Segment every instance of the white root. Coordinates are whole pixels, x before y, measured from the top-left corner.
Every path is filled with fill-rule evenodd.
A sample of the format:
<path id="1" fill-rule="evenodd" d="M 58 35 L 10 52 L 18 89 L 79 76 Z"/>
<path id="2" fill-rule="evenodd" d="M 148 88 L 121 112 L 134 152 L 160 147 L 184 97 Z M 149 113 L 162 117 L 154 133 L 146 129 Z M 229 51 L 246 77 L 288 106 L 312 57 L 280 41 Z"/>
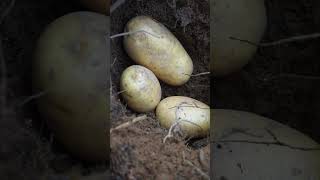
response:
<path id="1" fill-rule="evenodd" d="M 110 129 L 110 133 L 114 132 L 113 131 L 121 129 L 126 128 L 140 121 L 146 120 L 147 118 L 147 116 L 145 115 L 141 115 L 143 116 L 139 116 L 133 119 L 132 120 L 119 125 L 119 126 Z"/>

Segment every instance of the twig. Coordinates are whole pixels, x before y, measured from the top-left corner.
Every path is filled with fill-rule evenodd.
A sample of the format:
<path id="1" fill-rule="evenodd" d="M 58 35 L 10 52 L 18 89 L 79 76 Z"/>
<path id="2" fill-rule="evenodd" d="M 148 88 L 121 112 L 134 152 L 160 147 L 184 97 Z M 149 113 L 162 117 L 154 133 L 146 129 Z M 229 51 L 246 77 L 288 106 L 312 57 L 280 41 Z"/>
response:
<path id="1" fill-rule="evenodd" d="M 209 175 L 208 175 L 204 172 L 198 167 L 196 166 L 190 161 L 185 158 L 185 154 L 184 151 L 182 152 L 183 160 L 184 162 L 191 166 L 202 176 L 207 179 L 210 179 Z"/>
<path id="2" fill-rule="evenodd" d="M 117 130 L 121 129 L 126 128 L 136 123 L 137 122 L 147 119 L 147 116 L 146 115 L 142 115 L 142 116 L 137 117 L 133 119 L 132 120 L 119 125 L 119 126 L 110 129 L 110 133 L 111 133 L 115 130 Z"/>
<path id="3" fill-rule="evenodd" d="M 126 0 L 118 0 L 113 4 L 111 5 L 110 9 L 110 13 L 111 13 L 124 3 L 125 3 Z"/>
<path id="4" fill-rule="evenodd" d="M 320 33 L 315 33 L 311 34 L 297 36 L 294 36 L 289 38 L 281 39 L 276 41 L 264 43 L 255 43 L 248 40 L 241 39 L 234 37 L 230 37 L 230 39 L 235 40 L 236 40 L 250 44 L 254 46 L 266 47 L 280 45 L 282 44 L 294 42 L 307 40 L 312 39 L 320 38 Z"/>
<path id="5" fill-rule="evenodd" d="M 110 39 L 113 39 L 117 37 L 125 36 L 137 33 L 144 33 L 148 34 L 157 38 L 160 38 L 160 36 L 154 34 L 144 30 L 138 30 L 136 31 L 126 32 L 110 36 Z"/>
<path id="6" fill-rule="evenodd" d="M 186 75 L 193 77 L 199 76 L 206 75 L 210 74 L 210 72 L 202 72 L 204 73 L 193 74 L 189 75 L 191 74 L 183 74 Z"/>

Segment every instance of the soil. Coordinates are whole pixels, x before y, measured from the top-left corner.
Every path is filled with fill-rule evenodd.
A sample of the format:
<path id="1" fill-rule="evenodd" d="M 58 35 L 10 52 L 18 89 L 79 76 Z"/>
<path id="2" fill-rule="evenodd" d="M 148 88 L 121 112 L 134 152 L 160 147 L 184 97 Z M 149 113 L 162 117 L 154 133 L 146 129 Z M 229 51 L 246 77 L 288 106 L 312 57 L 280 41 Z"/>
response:
<path id="1" fill-rule="evenodd" d="M 147 114 L 147 119 L 125 128 L 111 132 L 111 168 L 112 176 L 118 179 L 205 179 L 209 174 L 210 149 L 208 143 L 210 137 L 191 141 L 185 141 L 178 137 L 171 139 L 165 143 L 162 142 L 168 131 L 165 129 L 161 128 L 155 117 L 154 113 L 152 112 Z M 128 1 L 111 14 L 111 34 L 117 34 L 123 32 L 126 24 L 131 18 L 140 15 L 145 15 L 150 16 L 163 24 L 174 34 L 184 47 L 193 60 L 194 66 L 194 74 L 208 72 L 209 64 L 209 29 L 209 12 L 208 1 L 177 1 L 175 5 L 172 3 L 176 1 L 150 0 L 148 1 Z M 131 120 L 135 117 L 140 115 L 127 108 L 119 93 L 119 82 L 122 71 L 135 63 L 128 56 L 123 48 L 123 39 L 119 38 L 111 41 L 112 53 L 112 66 L 111 71 L 112 87 L 112 100 L 111 123 L 113 127 Z M 192 97 L 209 105 L 210 99 L 210 77 L 208 76 L 200 76 L 191 78 L 186 85 L 178 87 L 173 87 L 161 82 L 162 94 L 162 98 L 175 95 Z M 201 172 L 196 170 L 201 168 Z"/>
<path id="2" fill-rule="evenodd" d="M 69 12 L 85 9 L 70 1 L 54 0 L 39 1 L 35 0 L 18 1 L 1 27 L 1 35 L 7 67 L 6 83 L 7 89 L 6 94 L 0 94 L 0 98 L 6 97 L 6 107 L 1 107 L 0 136 L 1 141 L 0 152 L 0 179 L 46 179 L 66 179 L 71 176 L 76 177 L 85 177 L 95 179 L 106 179 L 110 174 L 107 165 L 87 164 L 71 157 L 54 140 L 42 120 L 39 116 L 32 101 L 20 107 L 19 105 L 23 100 L 31 95 L 31 65 L 33 48 L 37 38 L 45 26 L 53 20 Z M 215 108 L 229 108 L 254 112 L 286 124 L 301 131 L 320 142 L 320 114 L 318 109 L 320 105 L 319 84 L 320 77 L 319 48 L 319 39 L 315 39 L 278 46 L 260 48 L 255 56 L 244 69 L 227 77 L 213 80 L 215 84 L 211 91 L 211 95 L 214 99 L 213 104 Z M 164 144 L 162 140 L 168 131 L 161 128 L 155 118 L 153 113 L 148 113 L 148 118 L 129 127 L 111 133 L 111 163 L 112 179 L 200 179 L 205 177 L 198 172 L 197 167 L 207 174 L 209 170 L 208 166 L 210 154 L 207 139 L 197 140 L 189 143 L 178 138 L 174 138 Z M 116 34 L 122 32 L 127 21 L 137 15 L 149 15 L 166 25 L 178 38 L 192 58 L 195 65 L 194 74 L 208 71 L 207 66 L 209 59 L 209 10 L 208 1 L 178 0 L 175 7 L 162 0 L 132 0 L 117 9 L 111 17 L 111 34 Z M 266 0 L 266 5 L 268 12 L 268 27 L 263 41 L 267 42 L 296 35 L 311 33 L 319 31 L 319 15 L 313 13 L 313 0 Z M 122 47 L 122 38 L 112 40 L 112 61 L 117 57 L 111 69 L 113 87 L 112 92 L 111 123 L 113 127 L 130 120 L 139 115 L 127 108 L 118 94 L 119 90 L 119 78 L 122 71 L 134 63 L 126 54 Z M 186 85 L 178 88 L 173 88 L 162 83 L 163 97 L 174 95 L 182 95 L 192 97 L 205 103 L 209 104 L 209 78 L 205 76 L 199 76 L 191 79 Z M 5 8 L 9 0 L 3 0 L 0 4 L 0 13 Z M 314 11 L 319 13 L 319 8 Z"/>

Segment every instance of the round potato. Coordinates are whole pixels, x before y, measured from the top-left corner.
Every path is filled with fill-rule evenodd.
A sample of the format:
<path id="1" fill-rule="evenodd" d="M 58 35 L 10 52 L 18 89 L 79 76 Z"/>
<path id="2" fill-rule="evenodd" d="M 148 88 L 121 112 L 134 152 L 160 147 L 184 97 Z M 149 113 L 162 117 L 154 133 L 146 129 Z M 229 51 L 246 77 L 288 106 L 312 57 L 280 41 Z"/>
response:
<path id="1" fill-rule="evenodd" d="M 146 16 L 137 16 L 129 21 L 126 26 L 125 29 L 126 32 L 137 32 L 130 35 L 124 37 L 124 47 L 129 56 L 138 64 L 142 65 L 153 71 L 156 76 L 161 80 L 166 83 L 170 85 L 177 86 L 181 85 L 185 83 L 189 80 L 191 75 L 193 71 L 193 65 L 192 61 L 190 57 L 181 44 L 171 32 L 164 26 L 162 24 L 151 18 Z"/>
<path id="2" fill-rule="evenodd" d="M 110 0 L 80 0 L 81 3 L 89 9 L 93 11 L 107 15 L 109 15 L 110 11 Z"/>
<path id="3" fill-rule="evenodd" d="M 159 121 L 161 126 L 168 129 L 173 125 L 174 125 L 176 122 L 181 129 L 184 135 L 191 138 L 196 137 L 203 137 L 208 135 L 210 126 L 210 107 L 207 105 L 197 100 L 188 97 L 180 96 L 172 96 L 164 99 L 160 102 L 156 109 L 156 116 Z"/>
<path id="4" fill-rule="evenodd" d="M 122 96 L 127 103 L 129 107 L 135 111 L 140 112 L 148 112 L 154 110 L 156 106 L 157 106 L 161 99 L 161 87 L 159 82 L 153 72 L 146 68 L 142 66 L 138 65 L 132 65 L 123 72 L 121 76 L 120 87 L 122 94 Z"/>
<path id="5" fill-rule="evenodd" d="M 214 126 L 211 130 L 211 137 L 213 137 L 211 145 L 211 149 L 214 155 L 211 160 L 211 167 L 214 167 L 212 174 L 213 179 L 221 179 L 254 180 L 261 179 L 284 180 L 320 179 L 320 145 L 305 135 L 295 130 L 270 119 L 251 113 L 240 111 L 221 109 L 213 109 L 211 113 L 214 120 Z"/>
<path id="6" fill-rule="evenodd" d="M 33 88 L 36 93 L 43 92 L 46 94 L 37 99 L 38 107 L 44 119 L 46 119 L 56 138 L 66 149 L 76 156 L 85 160 L 92 161 L 104 161 L 109 159 L 109 133 L 107 133 L 109 117 L 109 103 L 107 93 L 108 87 L 108 69 L 106 63 L 110 53 L 109 48 L 109 44 L 106 44 L 105 35 L 109 30 L 109 17 L 97 13 L 89 12 L 74 12 L 61 17 L 50 24 L 40 36 L 35 52 L 35 56 L 33 64 Z"/>
<path id="7" fill-rule="evenodd" d="M 214 76 L 220 76 L 227 75 L 236 71 L 237 71 L 247 64 L 256 52 L 257 48 L 256 46 L 237 40 L 229 38 L 232 37 L 256 43 L 259 43 L 264 33 L 266 26 L 266 12 L 264 2 L 264 0 L 216 0 L 211 2 L 211 9 L 213 13 L 211 13 L 211 58 L 210 67 L 211 71 Z"/>

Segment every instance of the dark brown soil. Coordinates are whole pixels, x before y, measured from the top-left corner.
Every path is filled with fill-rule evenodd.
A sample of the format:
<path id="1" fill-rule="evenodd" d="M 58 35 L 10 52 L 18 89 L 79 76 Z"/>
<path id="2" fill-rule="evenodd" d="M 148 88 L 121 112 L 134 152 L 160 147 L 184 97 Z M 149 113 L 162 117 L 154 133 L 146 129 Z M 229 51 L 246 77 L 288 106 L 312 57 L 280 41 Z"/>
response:
<path id="1" fill-rule="evenodd" d="M 205 179 L 205 175 L 200 174 L 196 169 L 199 168 L 204 174 L 209 175 L 209 169 L 210 149 L 208 145 L 208 138 L 190 142 L 186 142 L 178 138 L 163 143 L 162 141 L 168 132 L 161 128 L 155 117 L 153 112 L 147 114 L 148 119 L 126 128 L 111 132 L 111 170 L 114 178 L 120 179 Z M 171 1 L 155 0 L 147 1 L 128 1 L 114 12 L 111 16 L 111 34 L 117 34 L 123 32 L 126 24 L 131 18 L 140 15 L 148 15 L 165 25 L 177 38 L 182 44 L 193 60 L 194 66 L 194 74 L 204 72 L 208 72 L 209 59 L 209 12 L 208 1 L 176 1 L 176 6 L 172 6 Z M 118 38 L 111 41 L 113 65 L 111 69 L 112 87 L 112 100 L 111 123 L 113 127 L 130 120 L 134 117 L 139 115 L 127 109 L 119 94 L 119 81 L 122 71 L 129 66 L 134 64 L 123 49 L 122 38 Z M 210 100 L 210 91 L 209 76 L 200 76 L 192 78 L 187 84 L 180 87 L 172 87 L 161 82 L 162 93 L 162 98 L 175 95 L 186 96 L 194 98 L 203 102 L 209 104 Z M 183 158 L 183 152 L 185 155 L 186 162 Z M 189 160 L 194 166 L 187 163 Z"/>

